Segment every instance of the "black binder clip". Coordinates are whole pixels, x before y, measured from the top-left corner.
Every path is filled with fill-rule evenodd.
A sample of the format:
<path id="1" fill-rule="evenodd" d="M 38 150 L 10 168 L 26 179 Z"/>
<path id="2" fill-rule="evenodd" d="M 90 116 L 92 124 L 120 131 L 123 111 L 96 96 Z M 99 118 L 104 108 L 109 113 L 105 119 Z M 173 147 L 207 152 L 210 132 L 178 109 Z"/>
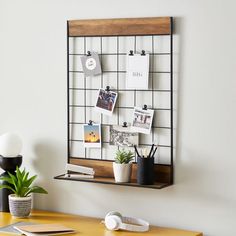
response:
<path id="1" fill-rule="evenodd" d="M 130 50 L 129 56 L 133 56 L 134 54 L 133 50 Z"/>
<path id="2" fill-rule="evenodd" d="M 88 125 L 93 125 L 93 121 L 91 120 L 90 119 Z"/>
<path id="3" fill-rule="evenodd" d="M 141 55 L 141 56 L 145 56 L 146 54 L 145 55 L 145 50 L 142 50 Z"/>
<path id="4" fill-rule="evenodd" d="M 89 51 L 87 51 L 87 56 L 91 56 L 91 52 Z"/>
<path id="5" fill-rule="evenodd" d="M 123 126 L 121 126 L 127 128 L 127 122 L 123 122 Z"/>
<path id="6" fill-rule="evenodd" d="M 110 86 L 106 86 L 106 91 L 109 92 L 110 90 Z"/>
<path id="7" fill-rule="evenodd" d="M 142 109 L 143 110 L 147 110 L 147 105 L 145 104 Z"/>

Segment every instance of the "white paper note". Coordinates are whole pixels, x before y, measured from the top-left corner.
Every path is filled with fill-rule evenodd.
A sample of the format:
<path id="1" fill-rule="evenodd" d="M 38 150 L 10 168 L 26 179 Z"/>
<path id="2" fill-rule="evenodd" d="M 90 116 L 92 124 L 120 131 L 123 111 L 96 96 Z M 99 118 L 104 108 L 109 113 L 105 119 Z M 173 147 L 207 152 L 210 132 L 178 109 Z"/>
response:
<path id="1" fill-rule="evenodd" d="M 143 89 L 148 90 L 149 70 L 149 54 L 143 55 L 139 54 L 136 54 L 132 55 L 127 55 L 127 65 L 126 84 L 126 88 L 129 89 Z"/>

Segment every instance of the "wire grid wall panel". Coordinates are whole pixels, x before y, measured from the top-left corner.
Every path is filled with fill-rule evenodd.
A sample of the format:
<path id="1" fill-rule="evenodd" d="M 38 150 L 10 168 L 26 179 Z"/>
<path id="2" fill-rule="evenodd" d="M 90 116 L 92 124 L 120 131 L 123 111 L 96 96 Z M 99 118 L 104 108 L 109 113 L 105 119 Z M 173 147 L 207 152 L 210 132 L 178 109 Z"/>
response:
<path id="1" fill-rule="evenodd" d="M 151 132 L 149 135 L 143 134 L 139 134 L 139 146 L 151 148 L 152 143 L 159 143 L 159 147 L 155 155 L 155 164 L 172 164 L 172 120 L 172 80 L 172 40 L 171 35 L 151 35 L 149 36 L 121 36 L 83 37 L 81 36 L 68 38 L 68 73 L 69 79 L 68 84 L 69 94 L 68 98 L 69 114 L 69 130 L 69 157 L 105 160 L 113 160 L 118 147 L 109 145 L 109 127 L 112 125 L 123 125 L 123 122 L 132 123 L 132 117 L 134 106 L 142 107 L 146 104 L 151 109 L 155 110 Z M 130 50 L 140 54 L 143 49 L 150 57 L 149 84 L 149 90 L 136 89 L 126 89 L 126 57 Z M 110 85 L 110 89 L 118 93 L 118 98 L 112 116 L 108 116 L 98 113 L 94 108 L 97 97 L 98 88 L 105 88 Z M 102 133 L 102 148 L 84 148 L 83 143 L 83 125 L 89 122 L 91 120 L 95 123 L 101 123 Z M 102 68 L 102 75 L 90 77 L 85 77 L 82 68 L 80 57 L 86 55 L 88 51 L 98 52 Z"/>

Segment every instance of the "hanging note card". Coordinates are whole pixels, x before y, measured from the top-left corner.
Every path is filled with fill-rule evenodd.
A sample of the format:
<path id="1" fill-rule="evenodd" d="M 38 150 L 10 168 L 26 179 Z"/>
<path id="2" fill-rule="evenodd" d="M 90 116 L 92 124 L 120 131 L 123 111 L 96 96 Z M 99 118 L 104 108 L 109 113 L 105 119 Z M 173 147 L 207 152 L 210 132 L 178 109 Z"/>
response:
<path id="1" fill-rule="evenodd" d="M 149 71 L 149 55 L 147 54 L 143 55 L 139 54 L 129 55 L 128 53 L 127 58 L 127 65 L 126 84 L 126 88 L 129 89 L 148 89 Z"/>
<path id="2" fill-rule="evenodd" d="M 94 52 L 89 53 L 89 54 L 81 57 L 81 61 L 83 69 L 85 76 L 91 76 L 100 75 L 102 71 L 101 70 L 101 66 L 98 54 Z"/>

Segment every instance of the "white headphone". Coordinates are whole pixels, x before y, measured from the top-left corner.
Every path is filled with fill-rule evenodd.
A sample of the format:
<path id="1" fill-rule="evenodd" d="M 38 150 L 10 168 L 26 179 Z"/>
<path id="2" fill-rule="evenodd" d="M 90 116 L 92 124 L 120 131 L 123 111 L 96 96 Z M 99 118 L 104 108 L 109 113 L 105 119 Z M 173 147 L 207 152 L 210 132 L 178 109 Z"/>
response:
<path id="1" fill-rule="evenodd" d="M 111 211 L 113 212 L 109 212 L 105 217 L 105 225 L 107 229 L 112 230 L 117 230 L 121 229 L 129 231 L 144 232 L 149 230 L 149 223 L 141 219 L 128 217 L 124 217 L 118 212 Z"/>

